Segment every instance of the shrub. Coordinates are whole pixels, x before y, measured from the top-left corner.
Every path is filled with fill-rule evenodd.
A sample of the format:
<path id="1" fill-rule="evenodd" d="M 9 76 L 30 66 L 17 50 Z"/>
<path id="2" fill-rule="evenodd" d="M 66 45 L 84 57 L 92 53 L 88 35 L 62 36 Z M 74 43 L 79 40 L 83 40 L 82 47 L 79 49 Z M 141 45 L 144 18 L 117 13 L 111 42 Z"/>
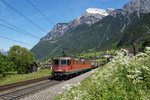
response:
<path id="1" fill-rule="evenodd" d="M 41 66 L 41 68 L 39 69 L 44 70 L 45 68 L 45 66 Z"/>

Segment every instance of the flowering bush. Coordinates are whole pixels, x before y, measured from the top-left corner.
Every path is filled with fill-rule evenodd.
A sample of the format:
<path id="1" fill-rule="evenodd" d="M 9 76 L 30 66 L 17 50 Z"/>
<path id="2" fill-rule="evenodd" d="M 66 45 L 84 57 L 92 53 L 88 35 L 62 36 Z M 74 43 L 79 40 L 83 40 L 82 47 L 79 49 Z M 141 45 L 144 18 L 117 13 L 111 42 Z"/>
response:
<path id="1" fill-rule="evenodd" d="M 135 100 L 139 99 L 146 100 L 150 99 L 150 51 L 150 47 L 148 47 L 145 49 L 145 53 L 140 53 L 135 56 L 134 56 L 130 54 L 127 51 L 123 50 L 119 51 L 121 52 L 116 52 L 116 55 L 113 60 L 106 65 L 98 71 L 97 72 L 92 74 L 89 78 L 77 85 L 72 88 L 70 88 L 63 94 L 57 98 L 55 99 L 68 100 L 108 100 L 106 99 L 113 100 L 129 100 Z"/>

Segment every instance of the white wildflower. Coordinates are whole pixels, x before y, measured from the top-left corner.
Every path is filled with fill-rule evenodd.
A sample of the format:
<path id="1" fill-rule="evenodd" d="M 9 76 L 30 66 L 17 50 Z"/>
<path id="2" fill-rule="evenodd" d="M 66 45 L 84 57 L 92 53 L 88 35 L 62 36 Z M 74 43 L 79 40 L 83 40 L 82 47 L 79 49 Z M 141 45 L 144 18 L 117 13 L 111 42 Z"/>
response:
<path id="1" fill-rule="evenodd" d="M 74 94 L 76 92 L 73 90 L 70 92 Z"/>
<path id="2" fill-rule="evenodd" d="M 65 98 L 61 98 L 61 100 L 67 100 Z"/>
<path id="3" fill-rule="evenodd" d="M 140 58 L 137 60 L 142 61 L 140 60 L 145 60 L 145 58 Z"/>
<path id="4" fill-rule="evenodd" d="M 136 79 L 132 81 L 134 82 L 133 83 L 135 84 L 140 82 L 140 81 Z"/>
<path id="5" fill-rule="evenodd" d="M 130 69 L 128 69 L 129 74 L 130 73 L 133 73 L 136 72 Z"/>
<path id="6" fill-rule="evenodd" d="M 143 77 L 139 77 L 136 79 L 141 80 L 143 79 Z"/>
<path id="7" fill-rule="evenodd" d="M 145 51 L 145 53 L 149 54 L 150 52 L 150 51 Z"/>
<path id="8" fill-rule="evenodd" d="M 141 67 L 144 69 L 149 70 L 147 66 L 142 65 Z"/>
<path id="9" fill-rule="evenodd" d="M 135 73 L 140 74 L 138 73 L 142 73 L 142 72 L 135 68 Z"/>
<path id="10" fill-rule="evenodd" d="M 77 84 L 77 85 L 81 85 L 79 81 Z"/>
<path id="11" fill-rule="evenodd" d="M 81 85 L 79 81 L 78 83 L 73 86 L 77 87 Z"/>
<path id="12" fill-rule="evenodd" d="M 94 73 L 94 70 L 90 71 L 93 73 Z"/>
<path id="13" fill-rule="evenodd" d="M 150 47 L 146 47 L 144 48 L 148 51 L 150 51 Z"/>
<path id="14" fill-rule="evenodd" d="M 112 58 L 112 62 L 115 62 L 114 58 L 113 60 Z"/>
<path id="15" fill-rule="evenodd" d="M 132 79 L 134 77 L 131 75 L 127 75 L 127 77 Z"/>
<path id="16" fill-rule="evenodd" d="M 146 57 L 148 55 L 145 53 L 139 52 L 141 53 L 139 53 L 135 56 L 140 57 Z"/>
<path id="17" fill-rule="evenodd" d="M 118 81 L 119 79 L 117 76 L 114 81 Z"/>
<path id="18" fill-rule="evenodd" d="M 97 76 L 96 75 L 92 75 L 92 80 L 96 80 L 97 78 Z"/>
<path id="19" fill-rule="evenodd" d="M 68 90 L 68 91 L 72 88 L 73 84 L 67 84 L 63 86 L 62 89 L 67 90 Z"/>

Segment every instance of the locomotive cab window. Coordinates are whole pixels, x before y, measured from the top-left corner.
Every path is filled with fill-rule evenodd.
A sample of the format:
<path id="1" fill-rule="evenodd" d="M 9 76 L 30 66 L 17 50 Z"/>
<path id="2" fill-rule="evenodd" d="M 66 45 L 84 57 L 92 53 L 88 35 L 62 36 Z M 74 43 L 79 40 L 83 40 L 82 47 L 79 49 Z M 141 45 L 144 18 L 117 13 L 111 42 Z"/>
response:
<path id="1" fill-rule="evenodd" d="M 58 65 L 59 64 L 59 60 L 54 60 L 54 65 Z"/>
<path id="2" fill-rule="evenodd" d="M 67 65 L 71 65 L 71 61 L 69 60 L 67 60 Z"/>
<path id="3" fill-rule="evenodd" d="M 67 60 L 61 60 L 61 65 L 66 65 L 67 64 Z"/>

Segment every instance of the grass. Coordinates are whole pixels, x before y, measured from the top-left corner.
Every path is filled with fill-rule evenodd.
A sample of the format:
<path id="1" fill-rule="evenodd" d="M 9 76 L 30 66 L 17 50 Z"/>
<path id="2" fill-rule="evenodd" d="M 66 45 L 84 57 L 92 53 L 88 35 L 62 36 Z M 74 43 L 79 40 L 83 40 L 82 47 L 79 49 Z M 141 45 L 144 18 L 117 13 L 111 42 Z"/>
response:
<path id="1" fill-rule="evenodd" d="M 131 54 L 125 55 L 125 53 L 123 52 L 118 52 L 117 54 L 112 61 L 108 63 L 100 69 L 95 73 L 94 73 L 83 81 L 82 82 L 75 85 L 71 88 L 68 85 L 68 88 L 66 88 L 66 92 L 58 96 L 55 100 L 149 100 L 150 96 L 150 51 L 150 47 L 148 52 L 144 53 L 140 53 L 135 56 L 129 55 Z"/>
<path id="2" fill-rule="evenodd" d="M 91 57 L 95 56 L 95 52 L 90 52 L 92 53 L 85 53 L 81 54 L 82 56 Z M 96 52 L 96 56 L 97 54 L 98 56 L 102 53 L 104 52 L 102 51 L 98 52 Z"/>
<path id="3" fill-rule="evenodd" d="M 79 55 L 75 54 L 77 55 L 69 54 L 69 56 L 74 56 L 81 57 L 85 56 L 86 57 L 91 57 L 95 56 L 95 50 L 93 50 L 89 51 L 87 54 L 87 52 L 83 52 Z M 101 56 L 99 55 L 103 53 L 106 51 L 97 51 L 96 54 L 97 56 Z M 116 50 L 113 49 L 109 50 L 109 52 L 110 54 L 116 52 L 114 51 Z M 60 56 L 62 55 L 57 55 Z"/>
<path id="4" fill-rule="evenodd" d="M 14 72 L 13 74 L 9 74 L 5 77 L 2 77 L 2 75 L 0 75 L 0 85 L 8 84 L 21 81 L 28 80 L 41 77 L 47 76 L 51 74 L 51 70 L 50 69 L 46 69 L 42 70 L 38 69 L 38 71 L 33 73 L 27 74 L 17 74 Z"/>

